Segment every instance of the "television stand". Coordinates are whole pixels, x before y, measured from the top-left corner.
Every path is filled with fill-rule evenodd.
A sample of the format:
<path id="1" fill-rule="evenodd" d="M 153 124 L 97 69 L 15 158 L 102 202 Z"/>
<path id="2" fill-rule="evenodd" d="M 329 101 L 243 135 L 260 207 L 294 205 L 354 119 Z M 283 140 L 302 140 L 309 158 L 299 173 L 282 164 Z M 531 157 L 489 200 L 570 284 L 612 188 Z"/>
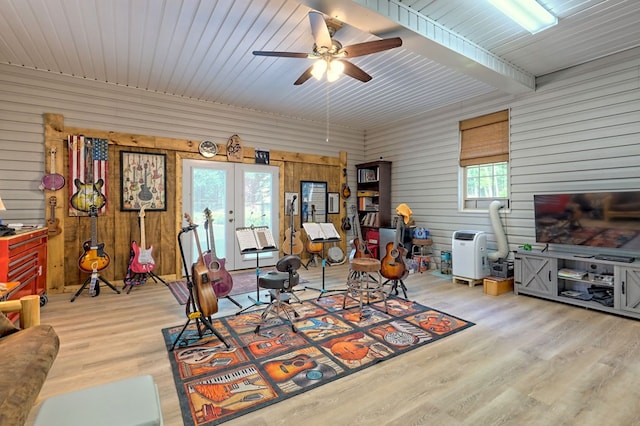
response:
<path id="1" fill-rule="evenodd" d="M 628 256 L 610 255 L 599 254 L 594 256 L 594 259 L 601 260 L 612 261 L 614 262 L 633 263 L 636 259 L 633 257 Z"/>
<path id="2" fill-rule="evenodd" d="M 640 262 L 629 256 L 613 255 L 600 255 L 589 258 L 582 257 L 577 253 L 554 251 L 519 251 L 515 252 L 514 271 L 514 293 L 529 295 L 558 302 L 633 318 L 640 319 Z"/>

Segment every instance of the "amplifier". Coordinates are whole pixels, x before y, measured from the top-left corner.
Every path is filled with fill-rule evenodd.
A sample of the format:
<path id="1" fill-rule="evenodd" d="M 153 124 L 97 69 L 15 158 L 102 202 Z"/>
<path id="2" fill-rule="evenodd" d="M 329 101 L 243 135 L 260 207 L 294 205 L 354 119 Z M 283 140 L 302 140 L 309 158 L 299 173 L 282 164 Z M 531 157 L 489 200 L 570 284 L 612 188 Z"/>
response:
<path id="1" fill-rule="evenodd" d="M 514 263 L 509 261 L 505 261 L 502 259 L 500 259 L 496 262 L 491 262 L 491 271 L 490 275 L 495 277 L 506 278 L 514 276 Z"/>

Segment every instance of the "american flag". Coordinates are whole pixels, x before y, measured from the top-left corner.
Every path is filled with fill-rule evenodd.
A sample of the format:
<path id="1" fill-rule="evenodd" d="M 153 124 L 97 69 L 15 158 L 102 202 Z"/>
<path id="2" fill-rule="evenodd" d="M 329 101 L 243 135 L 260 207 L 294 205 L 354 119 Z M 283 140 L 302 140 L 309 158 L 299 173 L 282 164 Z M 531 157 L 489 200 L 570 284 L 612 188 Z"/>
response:
<path id="1" fill-rule="evenodd" d="M 81 135 L 68 135 L 69 163 L 69 174 L 74 186 L 72 190 L 70 188 L 69 211 L 69 216 L 87 216 L 91 206 L 96 206 L 99 215 L 106 213 L 107 203 L 108 139 L 86 138 Z"/>

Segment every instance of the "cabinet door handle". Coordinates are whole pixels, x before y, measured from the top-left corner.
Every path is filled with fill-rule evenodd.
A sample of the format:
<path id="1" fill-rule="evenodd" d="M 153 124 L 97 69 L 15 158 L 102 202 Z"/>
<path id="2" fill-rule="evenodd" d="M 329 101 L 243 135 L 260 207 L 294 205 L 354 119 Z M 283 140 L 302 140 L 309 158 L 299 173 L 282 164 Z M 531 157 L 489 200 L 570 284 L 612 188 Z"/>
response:
<path id="1" fill-rule="evenodd" d="M 548 279 L 550 283 L 551 281 L 551 271 L 549 270 L 548 275 Z"/>
<path id="2" fill-rule="evenodd" d="M 622 281 L 622 285 L 621 290 L 622 294 L 625 294 L 625 281 Z"/>

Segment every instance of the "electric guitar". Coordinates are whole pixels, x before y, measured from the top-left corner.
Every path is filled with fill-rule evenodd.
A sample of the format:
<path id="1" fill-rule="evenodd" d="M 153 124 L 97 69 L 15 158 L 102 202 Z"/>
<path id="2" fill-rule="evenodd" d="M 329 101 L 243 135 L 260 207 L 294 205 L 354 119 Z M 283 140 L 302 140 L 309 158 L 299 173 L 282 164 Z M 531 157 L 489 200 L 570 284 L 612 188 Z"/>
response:
<path id="1" fill-rule="evenodd" d="M 194 228 L 194 236 L 198 253 L 198 259 L 192 266 L 192 277 L 196 289 L 195 302 L 200 312 L 203 316 L 208 317 L 218 312 L 218 301 L 215 293 L 213 289 L 209 275 L 209 271 L 205 262 L 201 247 L 197 230 Z M 190 227 L 194 225 L 192 219 L 188 213 L 183 214 Z"/>
<path id="2" fill-rule="evenodd" d="M 399 243 L 399 236 L 401 232 L 402 217 L 398 215 L 394 242 L 387 243 L 386 248 L 387 251 L 384 257 L 381 261 L 381 270 L 380 272 L 382 276 L 390 280 L 396 280 L 403 279 L 408 274 L 408 270 L 403 259 L 407 250 Z"/>
<path id="3" fill-rule="evenodd" d="M 303 250 L 304 246 L 300 237 L 299 233 L 294 229 L 293 208 L 296 196 L 294 196 L 288 208 L 288 214 L 290 218 L 290 226 L 285 232 L 285 237 L 284 242 L 282 246 L 283 252 L 287 255 L 299 255 Z"/>
<path id="4" fill-rule="evenodd" d="M 59 225 L 59 220 L 55 216 L 55 210 L 57 203 L 57 196 L 51 196 L 49 200 L 50 210 L 50 216 L 47 221 L 48 235 L 51 237 L 60 234 L 61 231 Z"/>
<path id="5" fill-rule="evenodd" d="M 93 169 L 94 168 L 92 151 L 94 146 L 91 140 L 86 140 L 84 149 L 86 150 L 85 172 L 86 182 L 84 183 L 78 179 L 74 179 L 74 184 L 78 190 L 72 196 L 70 202 L 75 209 L 86 212 L 90 211 L 90 207 L 95 207 L 96 211 L 102 208 L 106 203 L 106 198 L 100 191 L 104 184 L 104 180 L 101 178 L 94 182 Z"/>
<path id="6" fill-rule="evenodd" d="M 307 243 L 306 247 L 308 252 L 312 254 L 316 254 L 321 252 L 323 248 L 323 244 L 320 242 L 314 242 L 309 238 L 307 238 Z M 312 204 L 311 207 L 312 222 L 315 223 L 315 205 Z"/>
<path id="7" fill-rule="evenodd" d="M 218 383 L 198 384 L 192 385 L 194 390 L 213 402 L 220 403 L 230 398 L 235 394 L 266 389 L 267 386 L 253 384 L 261 378 L 259 377 L 249 379 L 241 379 L 228 383 Z"/>
<path id="8" fill-rule="evenodd" d="M 204 261 L 209 271 L 209 276 L 215 293 L 218 298 L 227 296 L 233 288 L 233 279 L 230 273 L 225 268 L 226 258 L 217 258 L 215 250 L 215 244 L 213 228 L 213 221 L 212 212 L 207 208 L 205 208 L 204 213 L 206 218 L 205 227 L 208 231 L 208 241 L 209 249 L 204 255 Z"/>
<path id="9" fill-rule="evenodd" d="M 356 234 L 356 236 L 353 240 L 352 245 L 353 249 L 350 255 L 350 259 L 357 258 L 370 258 L 371 255 L 366 246 L 363 240 L 361 233 L 361 229 L 359 221 L 360 220 L 354 219 Z M 352 210 L 355 216 L 355 206 L 352 206 Z"/>
<path id="10" fill-rule="evenodd" d="M 140 226 L 140 246 L 133 240 L 131 244 L 134 255 L 131 262 L 131 270 L 135 273 L 147 273 L 152 271 L 155 267 L 155 262 L 152 256 L 153 245 L 146 249 L 145 250 L 146 245 L 145 230 L 145 224 L 144 220 L 145 216 L 145 205 L 142 205 L 139 212 Z"/>
<path id="11" fill-rule="evenodd" d="M 78 260 L 78 265 L 81 270 L 85 272 L 96 272 L 104 269 L 110 264 L 110 257 L 104 250 L 104 243 L 97 243 L 97 226 L 98 208 L 92 205 L 89 209 L 89 215 L 91 218 L 91 239 L 83 243 L 84 252 Z"/>

